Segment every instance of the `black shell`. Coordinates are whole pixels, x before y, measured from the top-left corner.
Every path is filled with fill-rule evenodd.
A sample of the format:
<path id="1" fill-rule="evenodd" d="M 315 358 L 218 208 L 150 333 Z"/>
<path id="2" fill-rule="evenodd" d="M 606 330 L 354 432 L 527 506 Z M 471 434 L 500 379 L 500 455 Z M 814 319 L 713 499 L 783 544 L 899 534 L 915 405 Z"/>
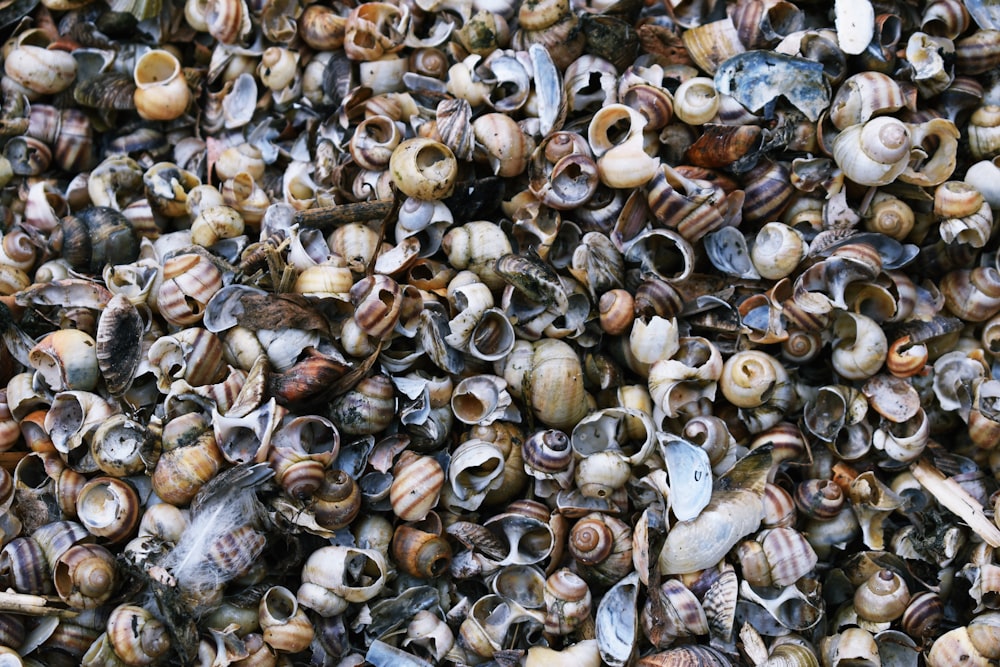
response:
<path id="1" fill-rule="evenodd" d="M 51 234 L 50 243 L 52 250 L 60 254 L 75 270 L 92 274 L 100 273 L 105 264 L 126 264 L 137 260 L 139 252 L 139 238 L 130 221 L 119 212 L 109 207 L 91 207 L 63 218 L 61 225 Z"/>
<path id="2" fill-rule="evenodd" d="M 131 385 L 142 357 L 142 338 L 145 328 L 141 315 L 125 296 L 119 294 L 112 298 L 105 310 L 101 313 L 96 332 L 96 352 L 99 366 L 109 392 L 115 395 L 122 395 Z"/>

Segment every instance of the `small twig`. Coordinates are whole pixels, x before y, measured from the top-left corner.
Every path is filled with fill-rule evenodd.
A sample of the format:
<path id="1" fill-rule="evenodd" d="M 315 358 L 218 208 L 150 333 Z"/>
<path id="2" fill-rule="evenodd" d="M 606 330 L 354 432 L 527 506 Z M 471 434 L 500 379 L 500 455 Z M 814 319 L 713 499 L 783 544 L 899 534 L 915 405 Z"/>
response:
<path id="1" fill-rule="evenodd" d="M 993 547 L 1000 547 L 1000 528 L 987 518 L 980 503 L 974 498 L 954 480 L 946 477 L 934 466 L 926 461 L 921 460 L 911 465 L 911 471 L 920 484 L 943 506 L 956 515 L 987 543 Z"/>
<path id="2" fill-rule="evenodd" d="M 382 220 L 391 212 L 395 204 L 393 200 L 381 200 L 344 204 L 331 207 L 314 208 L 296 212 L 293 219 L 294 223 L 304 227 L 309 227 L 324 230 L 332 229 L 348 223 L 363 223 Z"/>
<path id="3" fill-rule="evenodd" d="M 72 618 L 78 616 L 80 612 L 67 608 L 61 601 L 40 596 L 6 591 L 8 592 L 0 592 L 0 611 L 36 616 L 56 616 L 64 618 Z"/>

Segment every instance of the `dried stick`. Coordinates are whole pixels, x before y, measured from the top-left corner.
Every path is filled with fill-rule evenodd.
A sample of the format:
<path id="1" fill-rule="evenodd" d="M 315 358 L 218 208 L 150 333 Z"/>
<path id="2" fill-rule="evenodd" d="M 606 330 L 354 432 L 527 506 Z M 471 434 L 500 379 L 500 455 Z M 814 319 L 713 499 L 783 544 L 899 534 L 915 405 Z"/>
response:
<path id="1" fill-rule="evenodd" d="M 947 478 L 934 466 L 926 461 L 922 460 L 911 465 L 911 471 L 920 484 L 943 506 L 961 519 L 990 546 L 1000 547 L 1000 529 L 986 516 L 980 503 L 951 478 Z"/>
<path id="2" fill-rule="evenodd" d="M 303 227 L 309 227 L 324 230 L 329 230 L 348 223 L 363 223 L 385 219 L 395 205 L 392 200 L 381 200 L 345 204 L 329 207 L 314 208 L 296 212 L 293 221 Z"/>
<path id="3" fill-rule="evenodd" d="M 78 617 L 79 612 L 68 608 L 60 601 L 41 596 L 18 593 L 8 591 L 0 593 L 0 611 L 36 616 L 56 616 L 66 618 Z"/>

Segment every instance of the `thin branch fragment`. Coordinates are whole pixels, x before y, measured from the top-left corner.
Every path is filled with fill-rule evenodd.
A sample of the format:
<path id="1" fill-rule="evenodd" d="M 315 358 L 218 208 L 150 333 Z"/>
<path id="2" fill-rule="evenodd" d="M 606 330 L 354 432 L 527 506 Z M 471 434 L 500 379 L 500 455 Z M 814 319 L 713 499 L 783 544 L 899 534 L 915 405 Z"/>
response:
<path id="1" fill-rule="evenodd" d="M 61 601 L 40 596 L 7 591 L 0 593 L 0 612 L 8 612 L 36 616 L 56 616 L 64 618 L 70 618 L 78 616 L 79 612 L 66 607 Z"/>
<path id="2" fill-rule="evenodd" d="M 394 202 L 390 200 L 370 201 L 344 204 L 331 207 L 314 208 L 296 212 L 294 216 L 294 223 L 304 227 L 309 227 L 324 230 L 328 230 L 350 223 L 364 223 L 382 220 L 393 210 Z"/>
<path id="3" fill-rule="evenodd" d="M 936 467 L 923 459 L 911 465 L 911 472 L 924 488 L 943 506 L 956 515 L 963 521 L 986 542 L 993 547 L 1000 547 L 1000 529 L 985 514 L 981 504 L 952 479 L 945 477 Z"/>

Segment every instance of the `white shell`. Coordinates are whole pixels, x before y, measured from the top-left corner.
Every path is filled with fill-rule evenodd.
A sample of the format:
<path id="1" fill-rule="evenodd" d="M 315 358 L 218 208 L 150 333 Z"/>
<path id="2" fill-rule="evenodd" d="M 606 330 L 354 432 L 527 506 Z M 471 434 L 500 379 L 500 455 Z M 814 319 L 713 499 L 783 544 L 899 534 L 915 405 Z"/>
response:
<path id="1" fill-rule="evenodd" d="M 872 40 L 875 23 L 875 13 L 870 0 L 835 0 L 835 22 L 839 44 L 844 53 L 852 55 L 861 54 Z"/>

